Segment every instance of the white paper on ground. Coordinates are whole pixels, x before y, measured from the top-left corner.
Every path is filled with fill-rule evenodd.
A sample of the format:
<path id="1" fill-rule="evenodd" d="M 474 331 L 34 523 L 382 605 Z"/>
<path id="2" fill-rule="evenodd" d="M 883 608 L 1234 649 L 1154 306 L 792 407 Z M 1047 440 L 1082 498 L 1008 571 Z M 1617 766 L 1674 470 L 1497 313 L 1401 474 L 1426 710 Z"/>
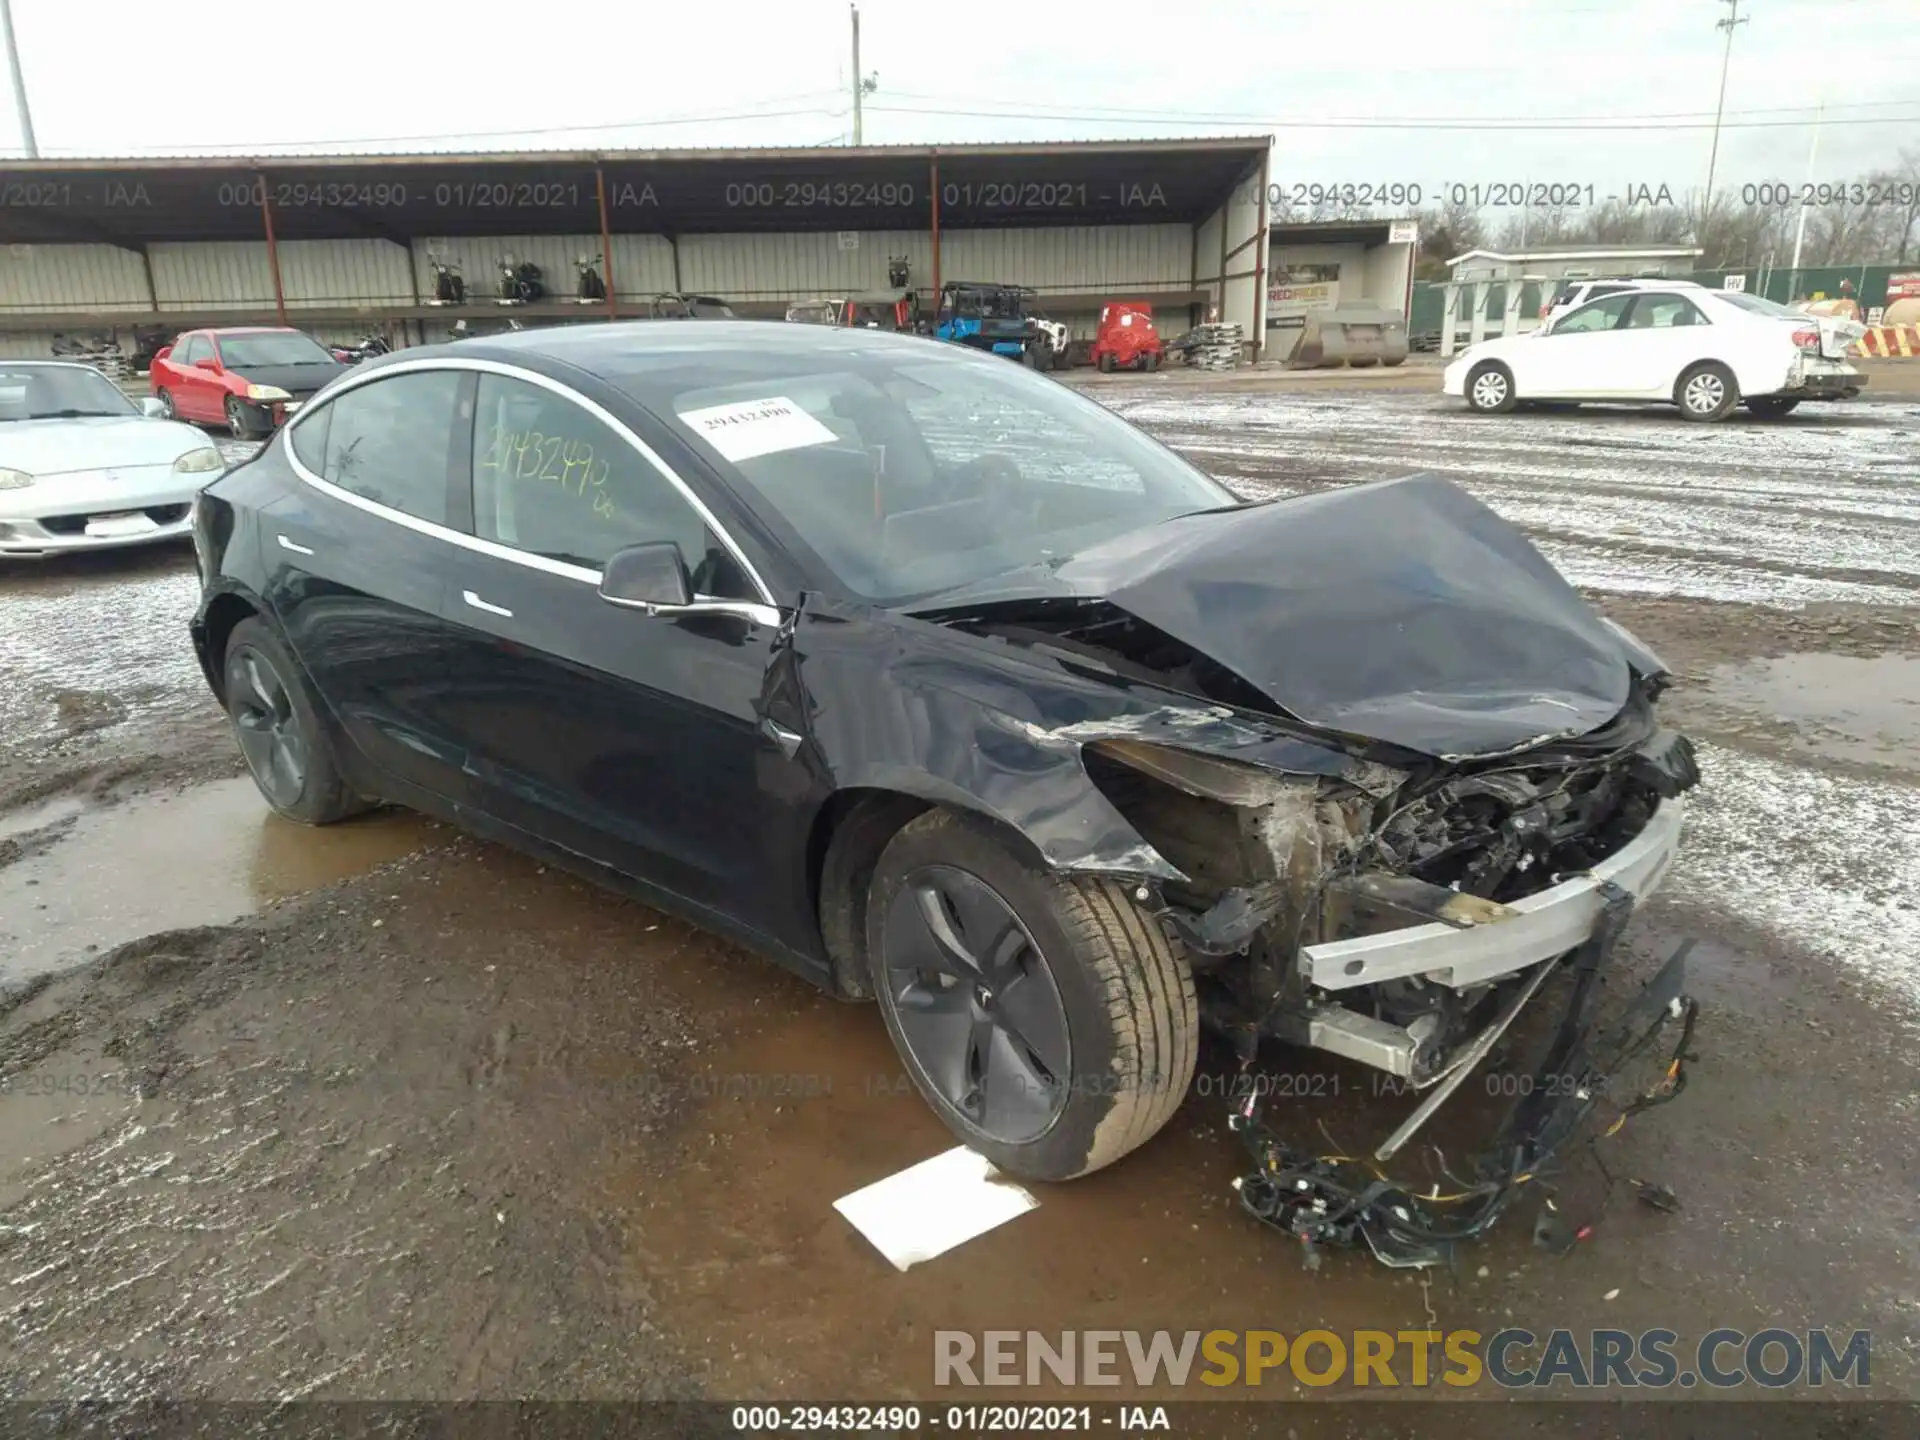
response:
<path id="1" fill-rule="evenodd" d="M 957 1147 L 839 1199 L 833 1206 L 900 1271 L 942 1254 L 1030 1210 L 1039 1203 L 1029 1191 L 994 1168 L 983 1156 L 965 1147 Z"/>
<path id="2" fill-rule="evenodd" d="M 835 440 L 833 431 L 785 396 L 775 396 L 682 412 L 678 417 L 731 462 Z"/>

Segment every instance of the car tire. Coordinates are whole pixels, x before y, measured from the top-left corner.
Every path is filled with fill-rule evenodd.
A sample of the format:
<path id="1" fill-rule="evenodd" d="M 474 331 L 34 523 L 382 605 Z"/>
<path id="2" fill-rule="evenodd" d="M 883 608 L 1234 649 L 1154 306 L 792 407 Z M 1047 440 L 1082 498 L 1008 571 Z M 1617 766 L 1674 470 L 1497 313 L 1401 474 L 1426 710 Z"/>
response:
<path id="1" fill-rule="evenodd" d="M 177 421 L 178 417 L 171 391 L 163 387 L 156 391 L 156 398 L 160 401 L 165 419 Z"/>
<path id="2" fill-rule="evenodd" d="M 1026 368 L 1037 370 L 1043 368 L 1043 359 L 1039 346 L 1031 344 L 1023 347 L 1021 361 Z"/>
<path id="3" fill-rule="evenodd" d="M 1717 362 L 1704 362 L 1691 367 L 1680 376 L 1674 387 L 1673 396 L 1683 418 L 1696 423 L 1709 423 L 1721 420 L 1740 403 L 1738 385 L 1729 368 Z"/>
<path id="4" fill-rule="evenodd" d="M 1159 354 L 1155 352 L 1147 352 L 1143 358 L 1143 367 L 1146 371 L 1153 372 L 1159 368 L 1160 360 Z"/>
<path id="5" fill-rule="evenodd" d="M 236 396 L 229 395 L 225 401 L 225 413 L 228 430 L 234 439 L 247 440 L 255 438 L 255 430 L 251 423 L 247 409 Z"/>
<path id="6" fill-rule="evenodd" d="M 1463 390 L 1469 408 L 1480 414 L 1504 414 L 1513 411 L 1517 401 L 1511 372 L 1504 364 L 1488 361 L 1476 366 L 1467 376 Z"/>
<path id="7" fill-rule="evenodd" d="M 891 1038 L 917 1090 L 959 1139 L 1006 1173 L 1037 1181 L 1063 1181 L 1104 1168 L 1145 1143 L 1171 1119 L 1189 1090 L 1198 1054 L 1198 1008 L 1191 973 L 1157 923 L 1113 880 L 1061 876 L 1014 851 L 985 821 L 937 808 L 910 821 L 891 839 L 875 867 L 865 916 L 872 984 Z"/>
<path id="8" fill-rule="evenodd" d="M 1756 418 L 1766 420 L 1781 418 L 1791 413 L 1800 403 L 1799 397 L 1755 397 L 1744 402 L 1748 409 Z"/>
<path id="9" fill-rule="evenodd" d="M 1101 354 L 1098 360 L 1098 369 L 1103 373 L 1112 373 L 1115 367 L 1114 358 L 1110 352 Z"/>
<path id="10" fill-rule="evenodd" d="M 234 626 L 222 657 L 223 693 L 228 716 L 249 771 L 266 802 L 282 817 L 307 825 L 329 825 L 375 807 L 345 783 L 298 666 L 273 628 L 265 620 L 250 618 Z"/>

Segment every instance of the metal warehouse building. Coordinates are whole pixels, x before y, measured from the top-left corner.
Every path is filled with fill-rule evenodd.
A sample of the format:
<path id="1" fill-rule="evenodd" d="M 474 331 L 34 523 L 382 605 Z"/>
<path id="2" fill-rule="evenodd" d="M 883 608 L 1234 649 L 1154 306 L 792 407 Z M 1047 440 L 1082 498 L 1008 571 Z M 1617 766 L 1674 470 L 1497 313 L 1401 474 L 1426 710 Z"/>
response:
<path id="1" fill-rule="evenodd" d="M 904 256 L 923 295 L 954 279 L 1033 286 L 1045 311 L 1088 335 L 1105 300 L 1150 300 L 1173 334 L 1213 307 L 1263 344 L 1267 242 L 1264 207 L 1271 141 L 1264 138 L 919 147 L 278 157 L 273 159 L 46 160 L 9 163 L 0 182 L 0 354 L 45 354 L 55 335 L 157 325 L 179 330 L 206 324 L 286 323 L 338 341 L 385 325 L 397 340 L 440 340 L 459 311 L 434 305 L 434 257 L 457 262 L 468 286 L 467 315 L 489 310 L 502 255 L 541 266 L 551 297 L 510 312 L 525 321 L 645 315 L 650 298 L 667 291 L 720 296 L 742 314 L 779 316 L 790 301 L 886 290 L 889 257 Z M 578 257 L 599 257 L 610 295 L 592 311 L 572 299 Z"/>

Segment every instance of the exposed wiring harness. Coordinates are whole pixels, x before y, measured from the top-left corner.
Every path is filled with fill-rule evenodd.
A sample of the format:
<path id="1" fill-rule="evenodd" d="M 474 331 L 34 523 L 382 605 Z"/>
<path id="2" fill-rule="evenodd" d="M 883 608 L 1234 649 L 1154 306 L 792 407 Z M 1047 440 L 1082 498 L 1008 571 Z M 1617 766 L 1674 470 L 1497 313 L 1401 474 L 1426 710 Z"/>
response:
<path id="1" fill-rule="evenodd" d="M 1675 1098 L 1684 1089 L 1698 1006 L 1682 992 L 1688 941 L 1677 950 L 1614 1026 L 1598 1037 L 1588 1013 L 1594 983 L 1632 909 L 1631 896 L 1611 886 L 1606 908 L 1589 939 L 1563 962 L 1573 973 L 1573 993 L 1537 1068 L 1482 1155 L 1450 1192 L 1392 1177 L 1368 1157 L 1339 1153 L 1314 1153 L 1290 1146 L 1261 1121 L 1259 1087 L 1250 1087 L 1228 1122 L 1248 1147 L 1255 1167 L 1235 1182 L 1242 1205 L 1253 1216 L 1302 1242 L 1310 1264 L 1318 1264 L 1318 1247 L 1367 1248 L 1389 1266 L 1425 1266 L 1450 1260 L 1453 1245 L 1482 1236 L 1517 1201 L 1551 1174 L 1598 1110 L 1612 1102 L 1623 1071 L 1671 1036 L 1658 1080 L 1624 1099 L 1596 1141 L 1617 1133 L 1630 1117 Z"/>

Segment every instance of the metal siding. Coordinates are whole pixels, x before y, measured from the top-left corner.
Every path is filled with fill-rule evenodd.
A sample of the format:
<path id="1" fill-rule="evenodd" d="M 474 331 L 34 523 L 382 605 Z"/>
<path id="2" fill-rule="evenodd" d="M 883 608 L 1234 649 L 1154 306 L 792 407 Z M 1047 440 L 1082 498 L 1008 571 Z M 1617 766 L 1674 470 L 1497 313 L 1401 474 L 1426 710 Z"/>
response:
<path id="1" fill-rule="evenodd" d="M 798 299 L 886 290 L 888 257 L 906 254 L 916 283 L 927 286 L 932 276 L 931 235 L 927 232 L 857 232 L 857 249 L 841 250 L 837 233 L 711 234 L 684 236 L 680 240 L 682 288 L 688 292 L 713 294 L 728 299 Z M 943 254 L 943 274 L 949 271 Z"/>
<path id="2" fill-rule="evenodd" d="M 322 240 L 282 242 L 277 249 L 286 301 L 290 305 L 335 305 L 343 303 L 412 304 L 413 296 L 408 277 L 409 255 L 406 249 L 383 240 Z"/>
<path id="3" fill-rule="evenodd" d="M 72 309 L 118 309 L 141 310 L 149 309 L 144 272 L 139 254 L 108 245 L 33 245 L 0 246 L 0 309 L 54 311 Z"/>
<path id="4" fill-rule="evenodd" d="M 952 231 L 943 233 L 942 278 L 1020 284 L 1051 292 L 1076 291 L 1103 299 L 1123 298 L 1115 292 L 1137 287 L 1186 288 L 1190 286 L 1192 229 L 1185 224 Z"/>
<path id="5" fill-rule="evenodd" d="M 412 255 L 423 301 L 434 296 L 433 257 L 453 260 L 459 267 L 470 301 L 492 299 L 498 295 L 501 256 L 511 254 L 516 264 L 530 261 L 541 268 L 549 294 L 562 299 L 576 294 L 578 257 L 598 258 L 603 246 L 598 233 L 589 235 L 471 237 L 415 241 Z M 643 297 L 673 288 L 671 254 L 667 240 L 657 235 L 613 235 L 614 276 L 620 297 Z"/>
<path id="6" fill-rule="evenodd" d="M 271 305 L 275 294 L 264 241 L 258 242 L 155 243 L 149 250 L 159 308 L 227 309 Z"/>
<path id="7" fill-rule="evenodd" d="M 15 359 L 53 359 L 52 348 L 53 335 L 49 332 L 0 332 L 0 358 Z"/>

